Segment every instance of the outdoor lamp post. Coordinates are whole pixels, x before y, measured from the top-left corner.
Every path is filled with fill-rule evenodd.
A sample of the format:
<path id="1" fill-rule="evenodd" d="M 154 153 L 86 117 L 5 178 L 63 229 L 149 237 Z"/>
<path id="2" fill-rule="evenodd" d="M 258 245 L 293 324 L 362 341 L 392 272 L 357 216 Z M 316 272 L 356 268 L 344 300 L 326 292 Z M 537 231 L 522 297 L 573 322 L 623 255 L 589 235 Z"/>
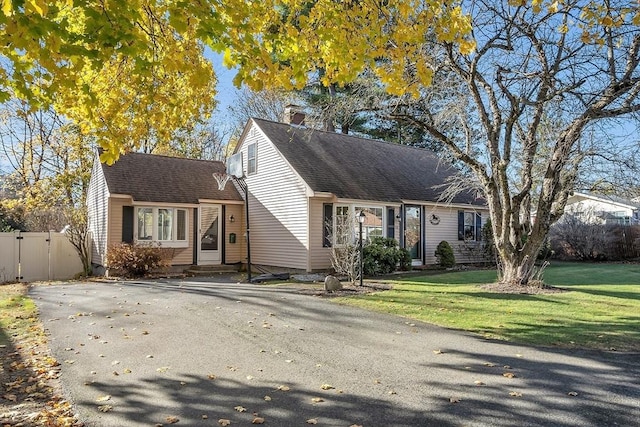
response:
<path id="1" fill-rule="evenodd" d="M 359 246 L 360 260 L 359 264 L 360 270 L 360 286 L 363 286 L 363 272 L 364 274 L 363 267 L 363 225 L 366 216 L 363 209 L 357 217 L 359 224 Z"/>

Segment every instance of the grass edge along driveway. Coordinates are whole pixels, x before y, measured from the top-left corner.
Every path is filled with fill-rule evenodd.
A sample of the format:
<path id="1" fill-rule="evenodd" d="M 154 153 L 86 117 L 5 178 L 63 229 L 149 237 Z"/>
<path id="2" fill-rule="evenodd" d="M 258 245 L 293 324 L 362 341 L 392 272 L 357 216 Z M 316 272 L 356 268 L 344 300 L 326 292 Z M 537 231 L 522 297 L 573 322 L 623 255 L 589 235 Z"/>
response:
<path id="1" fill-rule="evenodd" d="M 340 303 L 402 316 L 442 326 L 474 332 L 489 338 L 542 346 L 640 352 L 640 264 L 598 264 L 553 262 L 544 272 L 545 283 L 567 290 L 561 293 L 528 295 L 495 293 L 484 290 L 479 286 L 496 281 L 496 270 L 453 272 L 394 281 L 392 290 L 367 295 L 335 299 Z"/>

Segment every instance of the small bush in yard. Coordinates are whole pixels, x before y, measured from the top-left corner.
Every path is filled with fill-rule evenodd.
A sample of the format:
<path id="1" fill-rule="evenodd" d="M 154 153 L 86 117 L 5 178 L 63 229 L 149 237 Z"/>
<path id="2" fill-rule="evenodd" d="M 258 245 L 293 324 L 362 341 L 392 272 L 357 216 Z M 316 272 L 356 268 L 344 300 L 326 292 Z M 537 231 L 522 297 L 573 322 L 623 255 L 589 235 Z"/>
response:
<path id="1" fill-rule="evenodd" d="M 379 237 L 374 237 L 369 244 L 366 245 L 363 250 L 364 255 L 363 264 L 365 274 L 370 275 L 376 275 L 387 274 L 396 271 L 399 267 L 409 269 L 411 263 L 410 256 L 406 250 L 398 247 L 398 243 L 395 239 Z M 407 263 L 407 256 L 409 259 Z"/>
<path id="2" fill-rule="evenodd" d="M 456 265 L 455 256 L 453 250 L 450 244 L 446 241 L 441 241 L 436 248 L 435 255 L 437 259 L 440 266 L 447 268 L 450 268 Z"/>
<path id="3" fill-rule="evenodd" d="M 169 266 L 170 256 L 167 249 L 151 245 L 143 245 L 123 243 L 112 245 L 108 250 L 106 259 L 108 268 L 120 271 L 125 275 L 129 277 L 137 277 L 142 276 L 156 269 Z"/>

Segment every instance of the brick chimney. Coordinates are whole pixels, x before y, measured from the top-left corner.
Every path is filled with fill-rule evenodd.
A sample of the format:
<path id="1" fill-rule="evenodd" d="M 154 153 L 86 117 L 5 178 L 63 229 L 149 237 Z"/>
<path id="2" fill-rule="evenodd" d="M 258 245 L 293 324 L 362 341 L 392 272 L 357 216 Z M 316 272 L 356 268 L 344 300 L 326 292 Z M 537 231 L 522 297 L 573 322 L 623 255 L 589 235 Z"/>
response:
<path id="1" fill-rule="evenodd" d="M 283 120 L 284 123 L 288 124 L 304 126 L 305 122 L 305 114 L 300 106 L 292 104 L 288 104 L 284 109 Z"/>

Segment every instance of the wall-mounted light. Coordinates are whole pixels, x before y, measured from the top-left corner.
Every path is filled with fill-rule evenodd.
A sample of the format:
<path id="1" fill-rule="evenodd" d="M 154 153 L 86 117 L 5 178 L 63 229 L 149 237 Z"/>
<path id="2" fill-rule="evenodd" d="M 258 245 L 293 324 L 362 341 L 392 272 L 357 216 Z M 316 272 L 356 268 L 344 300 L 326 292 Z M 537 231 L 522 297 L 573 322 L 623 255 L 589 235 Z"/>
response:
<path id="1" fill-rule="evenodd" d="M 234 215 L 230 215 L 229 220 L 231 223 L 235 222 L 235 220 Z"/>

